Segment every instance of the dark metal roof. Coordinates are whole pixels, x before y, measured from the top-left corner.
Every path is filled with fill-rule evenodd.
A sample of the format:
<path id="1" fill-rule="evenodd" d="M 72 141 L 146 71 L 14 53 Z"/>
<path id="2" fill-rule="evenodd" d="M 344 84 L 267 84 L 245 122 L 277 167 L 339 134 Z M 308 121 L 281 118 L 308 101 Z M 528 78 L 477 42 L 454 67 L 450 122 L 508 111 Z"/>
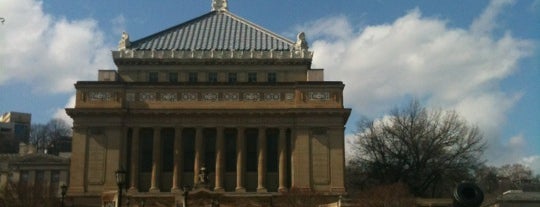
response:
<path id="1" fill-rule="evenodd" d="M 246 51 L 253 50 L 257 51 L 284 50 L 292 50 L 294 42 L 285 38 L 233 14 L 227 11 L 213 11 L 204 15 L 141 39 L 131 42 L 127 49 L 142 50 L 235 50 Z"/>

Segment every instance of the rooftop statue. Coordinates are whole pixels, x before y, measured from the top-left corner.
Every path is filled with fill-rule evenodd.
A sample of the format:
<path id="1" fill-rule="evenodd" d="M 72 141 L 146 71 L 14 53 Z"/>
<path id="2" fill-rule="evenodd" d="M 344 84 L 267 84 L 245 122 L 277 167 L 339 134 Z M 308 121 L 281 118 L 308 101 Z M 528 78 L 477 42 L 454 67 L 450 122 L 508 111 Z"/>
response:
<path id="1" fill-rule="evenodd" d="M 305 38 L 305 34 L 304 32 L 300 32 L 297 36 L 297 40 L 294 46 L 294 49 L 297 50 L 307 50 L 308 48 L 308 44 Z"/>
<path id="2" fill-rule="evenodd" d="M 118 50 L 124 50 L 128 47 L 130 46 L 129 36 L 127 32 L 122 32 L 121 40 L 119 41 Z"/>

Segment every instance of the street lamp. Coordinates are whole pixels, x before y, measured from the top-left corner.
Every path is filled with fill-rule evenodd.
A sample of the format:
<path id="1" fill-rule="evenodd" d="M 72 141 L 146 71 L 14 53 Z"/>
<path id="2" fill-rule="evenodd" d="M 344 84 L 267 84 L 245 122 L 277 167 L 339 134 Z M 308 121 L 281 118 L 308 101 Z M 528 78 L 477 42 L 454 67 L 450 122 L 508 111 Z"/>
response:
<path id="1" fill-rule="evenodd" d="M 188 185 L 184 185 L 183 188 L 183 207 L 188 207 L 188 198 L 189 192 L 191 189 L 192 188 Z"/>
<path id="2" fill-rule="evenodd" d="M 65 207 L 64 201 L 65 199 L 65 194 L 66 196 L 68 186 L 64 183 L 60 186 L 61 190 L 61 207 Z"/>
<path id="3" fill-rule="evenodd" d="M 118 207 L 121 207 L 122 195 L 122 189 L 126 181 L 126 171 L 124 171 L 121 167 L 119 170 L 115 171 L 116 181 L 116 182 L 118 186 Z"/>

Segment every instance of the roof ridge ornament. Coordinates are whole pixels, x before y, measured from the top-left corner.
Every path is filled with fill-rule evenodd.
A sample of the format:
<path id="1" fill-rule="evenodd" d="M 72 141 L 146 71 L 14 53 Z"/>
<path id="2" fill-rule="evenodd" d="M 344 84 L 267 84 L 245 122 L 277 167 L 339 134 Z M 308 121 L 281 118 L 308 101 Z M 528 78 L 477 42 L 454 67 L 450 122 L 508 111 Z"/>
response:
<path id="1" fill-rule="evenodd" d="M 126 32 L 122 32 L 121 40 L 119 41 L 118 50 L 125 50 L 130 46 L 130 42 L 128 33 Z"/>
<path id="2" fill-rule="evenodd" d="M 228 5 L 227 0 L 212 0 L 212 11 L 228 11 Z"/>

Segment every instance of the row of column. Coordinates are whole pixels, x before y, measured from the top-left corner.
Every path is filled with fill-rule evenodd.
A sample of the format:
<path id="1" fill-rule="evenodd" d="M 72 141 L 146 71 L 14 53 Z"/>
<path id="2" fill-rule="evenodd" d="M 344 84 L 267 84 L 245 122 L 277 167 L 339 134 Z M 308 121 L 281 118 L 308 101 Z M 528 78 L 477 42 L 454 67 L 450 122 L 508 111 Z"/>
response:
<path id="1" fill-rule="evenodd" d="M 245 128 L 237 128 L 236 147 L 236 192 L 245 192 L 246 147 Z M 217 127 L 215 161 L 215 182 L 214 191 L 223 192 L 224 188 L 225 154 L 225 148 L 224 127 Z M 267 154 L 266 127 L 258 127 L 257 174 L 257 192 L 268 192 L 265 186 L 266 174 L 266 158 Z M 159 182 L 161 174 L 161 128 L 154 128 L 152 158 L 152 167 L 150 187 L 149 192 L 160 192 Z M 183 152 L 182 151 L 182 127 L 176 127 L 175 131 L 173 155 L 173 172 L 171 192 L 178 192 L 182 189 L 179 185 L 181 180 Z M 286 128 L 279 128 L 278 147 L 278 176 L 279 184 L 278 191 L 287 191 L 287 156 L 286 133 Z M 139 160 L 139 146 L 140 142 L 139 131 L 140 128 L 133 128 L 131 150 L 130 187 L 128 192 L 138 192 Z M 196 185 L 199 181 L 198 177 L 202 164 L 203 142 L 202 127 L 197 127 L 195 137 L 194 172 L 194 184 Z"/>

